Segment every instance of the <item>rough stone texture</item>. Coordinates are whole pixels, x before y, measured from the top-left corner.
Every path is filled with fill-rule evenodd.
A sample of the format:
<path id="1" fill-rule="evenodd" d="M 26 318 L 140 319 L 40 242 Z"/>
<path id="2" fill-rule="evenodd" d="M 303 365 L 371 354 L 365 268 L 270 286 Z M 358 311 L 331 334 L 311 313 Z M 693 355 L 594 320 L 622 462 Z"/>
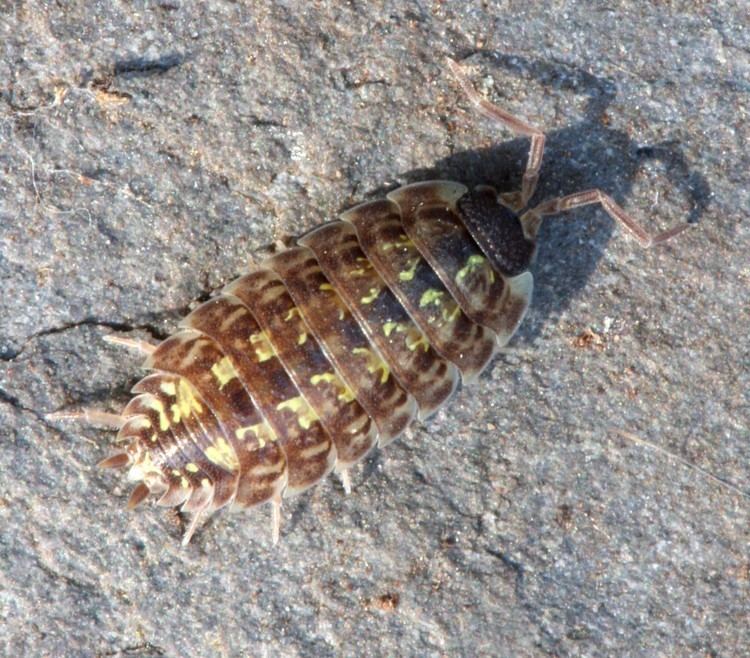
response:
<path id="1" fill-rule="evenodd" d="M 0 275 L 3 285 L 0 319 L 0 652 L 4 655 L 260 656 L 456 655 L 563 656 L 741 655 L 750 645 L 746 603 L 750 594 L 749 261 L 750 34 L 746 2 L 380 2 L 12 2 L 0 1 Z M 107 454 L 113 433 L 44 421 L 45 412 L 84 406 L 120 410 L 139 374 L 138 359 L 101 341 L 109 332 L 150 339 L 167 336 L 191 304 L 240 273 L 247 258 L 282 236 L 300 233 L 351 205 L 407 181 L 443 176 L 518 188 L 527 145 L 474 114 L 441 64 L 444 54 L 461 58 L 477 88 L 550 133 L 538 198 L 601 185 L 647 224 L 667 228 L 689 217 L 696 227 L 666 246 L 644 252 L 597 209 L 549 220 L 542 229 L 534 307 L 510 349 L 444 411 L 358 468 L 351 497 L 332 479 L 286 505 L 280 546 L 270 546 L 269 511 L 217 516 L 183 550 L 179 516 L 151 506 L 127 514 L 125 479 L 92 466 Z"/>

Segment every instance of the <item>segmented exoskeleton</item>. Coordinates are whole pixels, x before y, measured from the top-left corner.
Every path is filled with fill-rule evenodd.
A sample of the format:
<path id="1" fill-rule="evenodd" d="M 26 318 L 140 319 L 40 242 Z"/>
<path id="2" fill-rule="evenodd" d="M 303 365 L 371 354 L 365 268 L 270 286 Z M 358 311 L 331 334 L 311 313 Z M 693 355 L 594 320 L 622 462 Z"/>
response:
<path id="1" fill-rule="evenodd" d="M 479 111 L 532 141 L 521 194 L 501 195 L 486 185 L 472 189 L 451 181 L 429 181 L 398 188 L 381 200 L 364 203 L 299 238 L 296 245 L 269 258 L 188 314 L 175 334 L 157 346 L 121 338 L 113 341 L 135 346 L 148 354 L 145 367 L 152 371 L 133 388 L 134 397 L 118 415 L 90 411 L 52 414 L 56 418 L 80 417 L 117 427 L 122 450 L 100 463 L 105 467 L 129 467 L 129 479 L 137 483 L 128 505 L 133 508 L 150 494 L 159 494 L 159 505 L 181 506 L 192 518 L 183 541 L 188 542 L 199 521 L 224 506 L 251 507 L 270 500 L 274 510 L 274 541 L 278 538 L 281 499 L 309 488 L 333 470 L 339 474 L 349 492 L 348 469 L 376 446 L 383 446 L 402 434 L 414 419 L 427 417 L 448 400 L 460 381 L 472 381 L 515 332 L 530 303 L 533 280 L 530 271 L 541 217 L 596 202 L 647 246 L 666 240 L 685 228 L 685 224 L 652 237 L 600 190 L 588 190 L 525 208 L 536 186 L 544 145 L 544 134 L 477 96 L 453 61 L 447 63 Z"/>

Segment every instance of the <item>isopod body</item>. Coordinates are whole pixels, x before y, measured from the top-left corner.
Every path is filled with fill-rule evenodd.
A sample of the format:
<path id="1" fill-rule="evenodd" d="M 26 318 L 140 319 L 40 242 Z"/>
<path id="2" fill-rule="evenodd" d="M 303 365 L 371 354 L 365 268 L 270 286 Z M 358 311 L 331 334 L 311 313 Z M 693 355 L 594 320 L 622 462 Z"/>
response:
<path id="1" fill-rule="evenodd" d="M 247 507 L 303 491 L 334 470 L 343 473 L 376 445 L 383 446 L 401 434 L 416 417 L 426 418 L 449 399 L 460 379 L 471 380 L 483 370 L 497 347 L 508 342 L 528 307 L 532 285 L 531 273 L 504 271 L 491 256 L 484 254 L 462 222 L 462 206 L 469 204 L 493 215 L 488 221 L 521 222 L 497 202 L 497 195 L 488 187 L 471 193 L 461 184 L 434 180 L 399 188 L 382 200 L 365 203 L 300 238 L 297 246 L 280 252 L 224 288 L 220 295 L 200 305 L 182 321 L 180 330 L 155 348 L 144 365 L 152 371 L 133 388 L 135 396 L 120 415 L 125 419 L 117 438 L 126 448 L 107 462 L 130 467 L 129 478 L 138 482 L 133 503 L 148 493 L 160 493 L 159 505 L 180 505 L 197 518 L 229 504 Z"/>
<path id="2" fill-rule="evenodd" d="M 180 506 L 192 518 L 184 539 L 187 543 L 199 520 L 228 505 L 245 509 L 270 500 L 274 511 L 274 540 L 278 537 L 281 498 L 304 491 L 335 470 L 349 490 L 348 469 L 376 446 L 384 446 L 404 432 L 414 419 L 428 417 L 451 397 L 460 380 L 470 382 L 485 368 L 496 350 L 511 340 L 531 301 L 533 278 L 529 271 L 542 216 L 597 202 L 646 246 L 666 240 L 684 229 L 684 225 L 652 237 L 600 190 L 580 192 L 524 209 L 535 187 L 544 143 L 543 134 L 475 95 L 453 61 L 448 64 L 482 113 L 531 138 L 531 151 L 521 194 L 500 196 L 491 186 L 468 187 L 452 181 L 429 181 L 400 187 L 382 199 L 364 203 L 299 238 L 293 247 L 277 253 L 225 287 L 219 295 L 195 308 L 182 322 L 177 332 L 157 346 L 139 345 L 148 355 L 145 365 L 151 372 L 132 389 L 135 395 L 120 415 L 86 412 L 82 415 L 117 426 L 122 450 L 102 462 L 103 467 L 129 467 L 129 480 L 137 483 L 128 505 L 135 506 L 150 494 L 158 494 L 160 506 Z"/>

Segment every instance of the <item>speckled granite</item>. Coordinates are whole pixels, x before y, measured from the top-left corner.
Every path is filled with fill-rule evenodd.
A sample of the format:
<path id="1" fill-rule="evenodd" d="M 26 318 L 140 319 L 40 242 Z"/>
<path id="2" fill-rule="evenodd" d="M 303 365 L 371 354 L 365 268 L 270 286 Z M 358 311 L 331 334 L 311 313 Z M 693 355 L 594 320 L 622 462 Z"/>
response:
<path id="1" fill-rule="evenodd" d="M 0 425 L 0 654 L 11 656 L 656 656 L 736 656 L 749 651 L 750 527 L 749 183 L 750 35 L 746 3 L 570 2 L 527 2 L 195 3 L 0 2 Z M 83 406 L 120 410 L 139 374 L 138 359 L 101 341 L 109 332 L 150 339 L 167 336 L 195 298 L 205 298 L 277 238 L 301 232 L 357 202 L 407 181 L 443 176 L 517 189 L 527 146 L 474 114 L 440 62 L 445 54 L 461 59 L 478 89 L 550 133 L 538 198 L 600 185 L 645 221 L 665 229 L 689 217 L 696 227 L 667 246 L 644 252 L 599 211 L 588 209 L 548 221 L 542 230 L 534 308 L 508 351 L 444 411 L 358 468 L 349 498 L 333 478 L 286 505 L 280 546 L 270 547 L 270 511 L 217 516 L 183 550 L 179 516 L 151 506 L 127 514 L 125 479 L 92 467 L 108 452 L 113 433 L 44 421 L 45 412 Z"/>

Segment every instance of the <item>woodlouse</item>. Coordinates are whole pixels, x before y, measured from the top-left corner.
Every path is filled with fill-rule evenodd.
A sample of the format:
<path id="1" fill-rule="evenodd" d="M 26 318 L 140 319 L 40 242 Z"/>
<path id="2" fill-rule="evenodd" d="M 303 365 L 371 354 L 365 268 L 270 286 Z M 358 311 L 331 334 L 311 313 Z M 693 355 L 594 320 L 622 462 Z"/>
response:
<path id="1" fill-rule="evenodd" d="M 129 467 L 129 479 L 137 483 L 127 506 L 134 508 L 150 494 L 160 494 L 158 505 L 180 506 L 192 517 L 182 543 L 188 543 L 200 519 L 225 506 L 250 507 L 270 500 L 273 506 L 273 540 L 278 541 L 281 497 L 304 491 L 335 469 L 349 492 L 348 469 L 377 445 L 382 446 L 399 436 L 416 417 L 425 418 L 448 400 L 460 380 L 471 381 L 485 368 L 496 349 L 509 342 L 529 306 L 533 281 L 529 268 L 535 254 L 537 233 L 543 217 L 588 204 L 599 204 L 645 247 L 667 240 L 685 229 L 686 223 L 653 237 L 598 188 L 553 199 L 529 209 L 527 204 L 535 189 L 544 150 L 545 134 L 478 96 L 452 59 L 447 64 L 470 99 L 483 115 L 532 140 L 520 193 L 500 195 L 492 188 L 482 185 L 471 191 L 458 182 L 431 181 L 409 185 L 390 192 L 385 199 L 364 203 L 299 238 L 296 245 L 269 258 L 188 315 L 177 332 L 157 346 L 116 336 L 110 341 L 135 347 L 148 355 L 145 366 L 153 371 L 134 386 L 135 395 L 120 415 L 88 410 L 51 414 L 51 419 L 79 418 L 116 428 L 124 448 L 99 464 L 103 467 Z"/>

